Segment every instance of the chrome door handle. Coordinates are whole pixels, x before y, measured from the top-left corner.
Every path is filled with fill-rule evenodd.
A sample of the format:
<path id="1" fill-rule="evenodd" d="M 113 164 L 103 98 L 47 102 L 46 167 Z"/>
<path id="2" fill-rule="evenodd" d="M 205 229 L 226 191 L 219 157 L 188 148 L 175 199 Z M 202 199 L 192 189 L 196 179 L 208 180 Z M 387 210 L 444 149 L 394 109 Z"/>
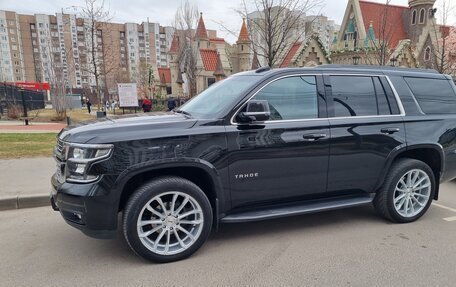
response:
<path id="1" fill-rule="evenodd" d="M 398 128 L 382 128 L 381 131 L 381 133 L 386 134 L 393 134 L 398 132 L 401 130 Z"/>
<path id="2" fill-rule="evenodd" d="M 305 134 L 304 136 L 303 134 L 303 139 L 307 141 L 315 141 L 326 137 L 326 134 Z"/>

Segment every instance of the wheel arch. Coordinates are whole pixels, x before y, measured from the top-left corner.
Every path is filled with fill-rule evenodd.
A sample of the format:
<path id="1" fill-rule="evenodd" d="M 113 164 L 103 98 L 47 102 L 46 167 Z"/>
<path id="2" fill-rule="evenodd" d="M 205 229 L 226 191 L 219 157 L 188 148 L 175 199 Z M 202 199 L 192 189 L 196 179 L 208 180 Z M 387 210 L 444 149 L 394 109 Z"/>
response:
<path id="1" fill-rule="evenodd" d="M 375 191 L 379 189 L 383 183 L 387 174 L 390 169 L 392 164 L 397 160 L 403 158 L 410 158 L 414 159 L 419 160 L 426 163 L 433 170 L 436 184 L 434 199 L 438 200 L 439 189 L 440 185 L 440 180 L 442 173 L 444 170 L 444 154 L 443 147 L 438 144 L 416 144 L 418 145 L 409 146 L 401 148 L 391 153 L 387 161 L 380 177 L 377 183 Z"/>
<path id="2" fill-rule="evenodd" d="M 179 161 L 155 162 L 143 163 L 139 165 L 130 167 L 120 175 L 115 185 L 115 189 L 119 191 L 118 202 L 118 211 L 123 210 L 128 200 L 135 190 L 145 182 L 161 176 L 176 176 L 184 178 L 194 183 L 203 190 L 210 202 L 213 210 L 214 220 L 214 224 L 218 224 L 219 213 L 220 209 L 220 203 L 226 202 L 219 174 L 215 167 L 209 163 L 202 160 L 188 159 Z"/>

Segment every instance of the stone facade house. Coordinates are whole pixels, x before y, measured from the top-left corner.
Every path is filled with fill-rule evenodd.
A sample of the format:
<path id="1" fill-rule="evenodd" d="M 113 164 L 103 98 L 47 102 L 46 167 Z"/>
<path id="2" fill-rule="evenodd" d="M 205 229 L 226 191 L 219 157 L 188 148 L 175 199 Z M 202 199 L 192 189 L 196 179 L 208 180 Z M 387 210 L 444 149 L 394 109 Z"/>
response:
<path id="1" fill-rule="evenodd" d="M 385 65 L 428 68 L 437 69 L 437 55 L 439 48 L 439 41 L 442 37 L 442 27 L 436 23 L 434 4 L 437 0 L 408 0 L 408 6 L 389 5 L 362 0 L 349 0 L 340 30 L 333 40 L 331 58 L 334 64 L 352 64 Z"/>

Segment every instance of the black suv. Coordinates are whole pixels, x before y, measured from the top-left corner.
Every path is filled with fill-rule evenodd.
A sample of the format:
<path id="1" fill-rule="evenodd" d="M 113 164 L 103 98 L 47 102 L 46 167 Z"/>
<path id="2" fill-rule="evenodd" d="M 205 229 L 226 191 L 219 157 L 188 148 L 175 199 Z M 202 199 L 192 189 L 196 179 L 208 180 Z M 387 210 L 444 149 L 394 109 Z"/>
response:
<path id="1" fill-rule="evenodd" d="M 114 237 L 119 224 L 117 215 L 122 214 L 121 226 L 128 244 L 139 256 L 158 262 L 175 261 L 189 256 L 202 246 L 212 229 L 217 229 L 220 223 L 231 223 L 261 220 L 362 205 L 373 203 L 381 216 L 393 222 L 403 223 L 415 221 L 425 213 L 432 201 L 438 199 L 439 183 L 456 177 L 456 88 L 450 77 L 431 71 L 391 68 L 328 65 L 315 68 L 275 69 L 264 68 L 234 75 L 211 86 L 175 112 L 160 116 L 144 116 L 120 119 L 110 119 L 88 125 L 64 129 L 59 135 L 55 152 L 57 171 L 52 178 L 53 189 L 51 199 L 54 210 L 59 210 L 65 221 L 90 236 L 101 238 Z"/>

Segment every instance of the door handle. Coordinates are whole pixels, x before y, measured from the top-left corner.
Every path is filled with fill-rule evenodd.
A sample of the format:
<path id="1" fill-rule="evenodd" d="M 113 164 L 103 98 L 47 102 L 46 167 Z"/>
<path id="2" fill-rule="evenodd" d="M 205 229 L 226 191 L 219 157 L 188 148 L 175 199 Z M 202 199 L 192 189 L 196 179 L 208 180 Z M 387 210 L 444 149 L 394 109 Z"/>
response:
<path id="1" fill-rule="evenodd" d="M 398 128 L 382 128 L 381 131 L 381 133 L 386 134 L 393 134 L 398 132 L 401 130 Z"/>
<path id="2" fill-rule="evenodd" d="M 303 134 L 303 139 L 307 141 L 315 141 L 326 137 L 326 134 L 305 134 L 304 136 Z"/>

